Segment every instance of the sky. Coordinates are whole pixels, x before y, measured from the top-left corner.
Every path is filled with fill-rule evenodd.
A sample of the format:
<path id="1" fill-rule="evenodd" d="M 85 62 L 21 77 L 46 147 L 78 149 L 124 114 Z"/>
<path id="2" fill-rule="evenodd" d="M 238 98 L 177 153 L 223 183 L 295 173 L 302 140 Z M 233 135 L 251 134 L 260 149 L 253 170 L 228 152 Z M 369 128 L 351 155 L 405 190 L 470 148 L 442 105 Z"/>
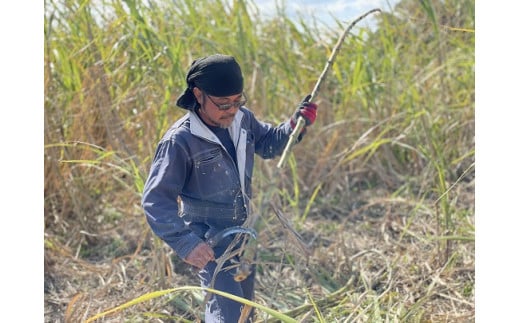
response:
<path id="1" fill-rule="evenodd" d="M 488 1 L 476 1 L 476 175 L 476 277 L 477 295 L 476 300 L 477 322 L 506 322 L 517 315 L 516 311 L 518 307 L 516 293 L 520 288 L 518 276 L 518 250 L 520 233 L 518 200 L 520 192 L 518 141 L 520 137 L 519 99 L 520 51 L 517 41 L 517 2 L 501 0 Z M 43 162 L 44 125 L 43 56 L 44 43 L 43 22 L 43 2 L 29 6 L 25 1 L 8 1 L 0 13 L 0 33 L 4 45 L 0 54 L 0 83 L 2 87 L 0 102 L 1 177 L 2 224 L 0 228 L 0 252 L 4 261 L 0 281 L 8 298 L 2 302 L 5 309 L 10 309 L 2 314 L 3 319 L 15 321 L 21 312 L 27 322 L 41 322 L 43 315 L 43 189 L 44 185 Z M 375 7 L 387 10 L 386 1 L 367 0 L 345 1 L 293 1 L 295 8 L 313 8 L 314 12 L 325 15 L 331 10 L 341 19 L 350 20 Z M 258 0 L 258 5 L 267 9 L 273 4 L 272 0 Z"/>
<path id="2" fill-rule="evenodd" d="M 334 17 L 341 21 L 349 22 L 361 15 L 373 9 L 379 8 L 383 11 L 390 11 L 398 1 L 394 0 L 329 0 L 285 0 L 285 5 L 286 11 L 289 17 L 295 17 L 298 15 L 311 15 L 316 17 L 319 21 L 329 25 L 335 25 Z M 266 16 L 275 15 L 277 6 L 281 6 L 283 2 L 279 0 L 256 0 L 255 2 L 262 16 Z M 358 24 L 363 23 L 368 26 L 373 26 L 373 19 L 369 16 Z"/>
<path id="3" fill-rule="evenodd" d="M 285 0 L 285 6 L 289 12 L 313 13 L 322 16 L 328 16 L 331 14 L 339 18 L 343 18 L 347 19 L 352 18 L 370 9 L 379 8 L 383 10 L 389 10 L 399 1 L 395 0 L 354 0 L 350 1 L 346 0 L 291 0 Z M 284 2 L 278 0 L 256 0 L 255 3 L 262 12 L 267 15 L 275 12 L 277 4 L 280 5 Z"/>

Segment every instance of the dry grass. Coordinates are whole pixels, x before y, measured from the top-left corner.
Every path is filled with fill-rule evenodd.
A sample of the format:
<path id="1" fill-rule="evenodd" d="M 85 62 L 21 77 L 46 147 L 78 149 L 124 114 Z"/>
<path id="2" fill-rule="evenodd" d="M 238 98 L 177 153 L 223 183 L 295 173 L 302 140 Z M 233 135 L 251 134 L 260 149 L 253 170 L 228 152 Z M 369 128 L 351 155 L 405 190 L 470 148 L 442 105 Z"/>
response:
<path id="1" fill-rule="evenodd" d="M 307 261 L 273 216 L 268 218 L 258 238 L 260 255 L 256 302 L 287 314 L 302 321 L 314 322 L 316 315 L 310 301 L 316 302 L 324 317 L 324 322 L 367 322 L 375 320 L 376 313 L 392 321 L 427 322 L 472 322 L 475 316 L 474 299 L 474 244 L 466 241 L 454 241 L 451 246 L 450 258 L 446 260 L 444 251 L 436 238 L 438 229 L 431 219 L 434 215 L 431 210 L 420 208 L 406 200 L 371 198 L 373 190 L 359 192 L 354 198 L 359 207 L 349 212 L 313 210 L 299 232 L 309 244 L 312 253 Z M 198 285 L 195 273 L 176 259 L 168 248 L 155 242 L 144 224 L 141 213 L 137 212 L 125 222 L 124 230 L 112 229 L 90 238 L 89 249 L 105 256 L 76 257 L 76 251 L 47 235 L 47 240 L 53 246 L 46 248 L 46 291 L 45 322 L 77 322 L 153 291 L 180 286 Z M 175 295 L 145 302 L 100 320 L 100 322 L 174 322 L 183 319 L 194 322 L 201 318 L 202 295 L 187 293 L 181 297 Z M 460 186 L 458 194 L 463 204 L 473 204 L 473 181 Z M 376 196 L 385 196 L 384 192 L 378 191 Z M 101 250 L 113 245 L 113 250 Z M 467 221 L 474 222 L 470 216 Z"/>

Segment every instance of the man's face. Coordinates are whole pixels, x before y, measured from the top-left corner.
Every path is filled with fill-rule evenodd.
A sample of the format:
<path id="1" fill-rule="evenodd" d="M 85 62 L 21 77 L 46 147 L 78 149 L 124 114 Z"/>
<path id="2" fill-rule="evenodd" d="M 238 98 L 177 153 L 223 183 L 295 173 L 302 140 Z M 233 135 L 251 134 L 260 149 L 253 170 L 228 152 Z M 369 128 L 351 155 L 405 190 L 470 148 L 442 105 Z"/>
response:
<path id="1" fill-rule="evenodd" d="M 238 110 L 241 105 L 245 104 L 245 98 L 242 93 L 224 97 L 214 97 L 209 95 L 196 87 L 193 90 L 198 102 L 201 106 L 199 116 L 209 125 L 223 128 L 227 128 L 231 125 Z"/>

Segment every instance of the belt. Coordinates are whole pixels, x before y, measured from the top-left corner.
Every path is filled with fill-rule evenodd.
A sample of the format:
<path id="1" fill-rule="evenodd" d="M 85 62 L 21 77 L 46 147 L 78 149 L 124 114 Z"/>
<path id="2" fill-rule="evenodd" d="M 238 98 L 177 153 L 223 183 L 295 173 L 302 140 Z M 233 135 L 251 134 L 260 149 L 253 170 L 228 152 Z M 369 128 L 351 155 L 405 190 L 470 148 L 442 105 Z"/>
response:
<path id="1" fill-rule="evenodd" d="M 247 217 L 247 211 L 244 205 L 235 208 L 226 206 L 219 204 L 209 203 L 205 202 L 204 204 L 192 204 L 182 203 L 182 207 L 180 211 L 180 215 L 185 220 L 189 222 L 205 222 L 203 223 L 213 222 L 217 225 L 222 224 L 221 222 L 237 223 L 245 221 Z"/>

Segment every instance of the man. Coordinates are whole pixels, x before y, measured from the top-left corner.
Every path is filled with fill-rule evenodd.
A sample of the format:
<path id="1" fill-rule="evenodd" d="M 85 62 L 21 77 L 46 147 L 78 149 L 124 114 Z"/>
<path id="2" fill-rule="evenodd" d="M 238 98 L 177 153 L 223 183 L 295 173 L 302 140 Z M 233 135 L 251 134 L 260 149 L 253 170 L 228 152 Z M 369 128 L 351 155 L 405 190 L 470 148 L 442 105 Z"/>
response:
<path id="1" fill-rule="evenodd" d="M 315 121 L 317 113 L 317 104 L 304 101 L 290 119 L 276 127 L 258 120 L 246 106 L 247 98 L 243 90 L 243 78 L 240 66 L 232 56 L 216 54 L 195 60 L 187 73 L 187 90 L 178 98 L 177 105 L 189 111 L 166 132 L 158 144 L 143 194 L 142 203 L 148 223 L 155 234 L 171 247 L 182 260 L 199 269 L 202 286 L 209 287 L 217 266 L 215 260 L 223 254 L 233 239 L 233 234 L 216 244 L 207 241 L 227 228 L 243 225 L 248 216 L 255 153 L 266 160 L 281 155 L 299 116 L 305 118 L 307 127 Z M 206 306 L 205 322 L 238 322 L 243 304 L 218 295 L 212 295 Z M 255 270 L 254 265 L 251 274 L 244 280 L 236 281 L 231 271 L 217 271 L 213 288 L 248 299 L 253 300 Z M 235 256 L 235 261 L 240 261 L 240 256 Z M 252 321 L 252 310 L 248 319 Z"/>

